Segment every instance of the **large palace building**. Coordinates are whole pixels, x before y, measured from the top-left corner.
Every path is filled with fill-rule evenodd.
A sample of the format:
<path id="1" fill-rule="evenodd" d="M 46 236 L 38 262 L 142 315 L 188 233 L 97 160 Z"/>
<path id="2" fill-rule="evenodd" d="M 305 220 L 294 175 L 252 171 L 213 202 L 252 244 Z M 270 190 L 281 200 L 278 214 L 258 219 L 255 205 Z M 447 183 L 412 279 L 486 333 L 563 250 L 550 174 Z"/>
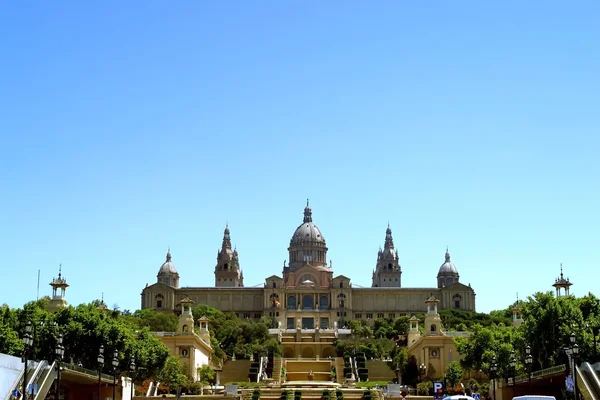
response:
<path id="1" fill-rule="evenodd" d="M 438 271 L 436 286 L 427 288 L 406 288 L 402 286 L 402 270 L 389 225 L 386 231 L 384 247 L 379 250 L 370 288 L 353 287 L 350 278 L 343 275 L 335 276 L 331 265 L 327 260 L 327 248 L 325 239 L 319 229 L 313 222 L 311 209 L 307 203 L 302 222 L 293 233 L 288 250 L 290 260 L 284 264 L 281 276 L 273 275 L 267 278 L 263 287 L 245 287 L 237 249 L 232 248 L 229 227 L 225 228 L 221 249 L 217 256 L 217 263 L 214 269 L 215 281 L 214 287 L 179 287 L 179 274 L 172 261 L 170 251 L 159 270 L 156 283 L 145 287 L 141 294 L 141 309 L 173 311 L 183 298 L 188 297 L 197 304 L 206 304 L 226 312 L 232 312 L 241 318 L 258 319 L 264 316 L 276 319 L 281 326 L 288 329 L 300 327 L 305 329 L 342 327 L 347 319 L 372 320 L 379 318 L 391 318 L 423 312 L 425 302 L 431 295 L 440 300 L 440 309 L 475 310 L 475 293 L 471 286 L 460 283 L 458 270 L 451 261 L 447 249 L 444 261 Z"/>

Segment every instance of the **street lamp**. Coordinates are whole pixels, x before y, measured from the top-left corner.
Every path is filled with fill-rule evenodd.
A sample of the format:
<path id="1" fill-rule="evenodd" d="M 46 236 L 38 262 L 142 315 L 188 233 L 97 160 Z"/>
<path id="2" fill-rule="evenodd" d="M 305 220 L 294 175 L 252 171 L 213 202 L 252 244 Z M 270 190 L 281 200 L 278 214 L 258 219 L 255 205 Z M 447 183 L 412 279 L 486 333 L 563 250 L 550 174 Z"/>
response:
<path id="1" fill-rule="evenodd" d="M 56 394 L 57 392 L 56 398 L 60 400 L 60 384 L 61 362 L 64 355 L 63 336 L 60 332 L 57 338 L 57 344 L 55 349 L 56 363 L 57 376 L 56 389 Z"/>
<path id="2" fill-rule="evenodd" d="M 531 354 L 531 348 L 528 344 L 525 349 L 526 356 L 525 358 L 525 362 L 527 366 L 528 370 L 529 391 L 531 392 L 532 387 L 532 383 L 531 378 L 532 380 L 531 371 L 533 359 L 533 358 Z"/>
<path id="3" fill-rule="evenodd" d="M 129 368 L 130 372 L 130 376 L 131 392 L 130 398 L 133 400 L 134 395 L 133 376 L 134 373 L 136 369 L 135 359 L 133 358 L 132 357 Z"/>
<path id="4" fill-rule="evenodd" d="M 577 373 L 576 366 L 577 368 L 577 363 L 576 359 L 579 352 L 579 347 L 576 341 L 576 337 L 574 333 L 571 333 L 569 337 L 570 347 L 565 347 L 565 352 L 569 358 L 570 366 L 572 373 L 574 388 L 574 394 L 576 399 L 578 398 L 577 389 Z"/>
<path id="5" fill-rule="evenodd" d="M 101 344 L 99 348 L 99 351 L 97 359 L 98 365 L 98 400 L 102 399 L 101 398 L 101 379 L 102 369 L 104 365 L 104 346 Z"/>
<path id="6" fill-rule="evenodd" d="M 496 358 L 495 355 L 492 359 L 490 367 L 491 376 L 493 381 L 493 388 L 494 400 L 496 399 L 496 390 L 495 379 L 498 368 L 498 366 L 496 362 Z"/>
<path id="7" fill-rule="evenodd" d="M 515 396 L 516 372 L 516 360 L 515 351 L 513 350 L 510 357 L 509 364 L 510 365 L 513 382 L 513 397 Z"/>
<path id="8" fill-rule="evenodd" d="M 113 369 L 113 387 L 112 400 L 115 400 L 116 392 L 116 374 L 117 368 L 119 364 L 118 355 L 119 355 L 118 350 L 115 349 L 113 355 L 112 363 Z"/>
<path id="9" fill-rule="evenodd" d="M 427 367 L 426 366 L 424 363 L 421 363 L 419 367 L 419 377 L 421 381 L 423 380 L 423 376 L 425 375 Z"/>
<path id="10" fill-rule="evenodd" d="M 23 337 L 24 348 L 23 351 L 23 359 L 25 367 L 24 371 L 23 384 L 23 400 L 27 400 L 27 387 L 28 383 L 27 372 L 29 360 L 29 354 L 31 347 L 33 344 L 33 339 L 31 335 L 32 325 L 30 321 L 27 321 L 25 328 L 25 333 Z"/>

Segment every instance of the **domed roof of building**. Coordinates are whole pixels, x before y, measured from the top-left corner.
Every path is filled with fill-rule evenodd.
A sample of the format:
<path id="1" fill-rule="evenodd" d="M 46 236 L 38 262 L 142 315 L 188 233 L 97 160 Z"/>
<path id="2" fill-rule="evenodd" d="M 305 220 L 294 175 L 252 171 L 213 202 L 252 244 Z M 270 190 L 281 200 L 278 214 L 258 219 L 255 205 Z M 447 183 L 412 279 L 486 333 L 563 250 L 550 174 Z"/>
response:
<path id="1" fill-rule="evenodd" d="M 438 275 L 458 275 L 458 273 L 457 269 L 450 259 L 450 255 L 448 250 L 447 248 L 445 255 L 445 261 L 440 267 Z"/>
<path id="2" fill-rule="evenodd" d="M 307 200 L 307 205 L 304 210 L 304 218 L 303 222 L 295 231 L 293 235 L 291 240 L 291 244 L 294 244 L 304 242 L 320 242 L 324 243 L 325 240 L 319 229 L 312 221 L 312 211 Z"/>
<path id="3" fill-rule="evenodd" d="M 164 274 L 178 274 L 174 264 L 172 263 L 170 249 L 169 249 L 166 256 L 166 261 L 162 265 L 159 270 L 159 275 Z"/>

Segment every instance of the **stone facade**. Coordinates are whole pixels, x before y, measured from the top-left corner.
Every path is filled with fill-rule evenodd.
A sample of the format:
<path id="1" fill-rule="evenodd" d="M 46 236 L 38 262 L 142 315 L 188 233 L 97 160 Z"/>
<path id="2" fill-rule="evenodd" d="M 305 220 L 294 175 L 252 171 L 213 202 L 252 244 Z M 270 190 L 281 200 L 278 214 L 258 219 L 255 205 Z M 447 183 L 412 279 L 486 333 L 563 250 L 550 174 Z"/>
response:
<path id="1" fill-rule="evenodd" d="M 424 302 L 432 295 L 439 299 L 441 309 L 475 310 L 475 293 L 471 286 L 460 283 L 457 268 L 450 262 L 450 253 L 446 251 L 445 260 L 437 273 L 437 287 L 419 288 L 406 288 L 402 286 L 399 256 L 394 244 L 390 227 L 386 231 L 384 248 L 378 252 L 371 288 L 353 287 L 350 278 L 343 275 L 334 276 L 332 265 L 327 259 L 327 248 L 324 236 L 312 220 L 312 211 L 307 202 L 302 223 L 293 233 L 288 249 L 289 259 L 284 264 L 281 276 L 275 275 L 266 278 L 263 287 L 243 287 L 243 276 L 237 250 L 232 248 L 229 227 L 225 229 L 222 245 L 217 257 L 214 287 L 179 287 L 179 275 L 168 252 L 167 260 L 160 268 L 156 283 L 145 287 L 141 294 L 141 308 L 173 312 L 184 297 L 188 297 L 197 304 L 205 304 L 227 312 L 233 312 L 241 318 L 258 319 L 264 316 L 275 319 L 285 329 L 294 329 L 299 326 L 306 329 L 342 327 L 348 319 L 373 320 L 379 318 L 391 318 L 422 312 Z"/>
<path id="2" fill-rule="evenodd" d="M 424 322 L 423 333 L 420 332 L 419 325 L 420 320 L 414 316 L 409 320 L 410 326 L 407 343 L 407 349 L 409 356 L 415 356 L 422 377 L 426 377 L 430 379 L 438 379 L 442 377 L 450 363 L 454 361 L 459 361 L 461 357 L 457 350 L 454 340 L 455 337 L 469 337 L 469 332 L 456 332 L 444 331 L 441 319 L 438 313 L 438 306 L 440 302 L 436 297 L 431 296 L 425 301 L 427 309 Z"/>

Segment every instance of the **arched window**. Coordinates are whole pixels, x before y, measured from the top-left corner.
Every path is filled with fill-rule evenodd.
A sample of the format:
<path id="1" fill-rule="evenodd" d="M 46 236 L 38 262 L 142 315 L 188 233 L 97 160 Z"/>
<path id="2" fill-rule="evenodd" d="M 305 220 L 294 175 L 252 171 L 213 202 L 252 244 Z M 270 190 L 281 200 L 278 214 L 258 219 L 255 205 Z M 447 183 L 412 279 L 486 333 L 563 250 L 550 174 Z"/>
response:
<path id="1" fill-rule="evenodd" d="M 224 265 L 224 269 L 227 270 L 228 269 L 228 265 L 226 262 Z"/>
<path id="2" fill-rule="evenodd" d="M 319 305 L 319 309 L 323 310 L 327 310 L 329 307 L 329 301 L 327 296 L 324 295 L 320 297 Z"/>
<path id="3" fill-rule="evenodd" d="M 459 294 L 455 294 L 453 297 L 454 304 L 454 308 L 456 309 L 460 309 L 461 308 L 461 304 L 462 296 Z"/>
<path id="4" fill-rule="evenodd" d="M 393 269 L 392 265 L 390 262 L 388 265 L 388 269 L 391 270 Z"/>
<path id="5" fill-rule="evenodd" d="M 274 281 L 272 281 L 272 288 L 276 288 L 276 282 Z"/>
<path id="6" fill-rule="evenodd" d="M 432 333 L 433 332 L 436 332 L 437 328 L 435 324 L 432 324 L 430 329 Z"/>
<path id="7" fill-rule="evenodd" d="M 182 329 L 183 333 L 188 333 L 188 327 L 187 325 L 183 325 Z"/>
<path id="8" fill-rule="evenodd" d="M 345 287 L 343 285 L 343 281 L 340 281 L 339 286 L 341 288 Z"/>
<path id="9" fill-rule="evenodd" d="M 345 306 L 345 300 L 346 296 L 343 294 L 339 294 L 337 297 L 339 303 L 339 307 L 341 308 Z"/>
<path id="10" fill-rule="evenodd" d="M 289 296 L 287 302 L 287 308 L 291 310 L 295 310 L 296 308 L 296 298 L 293 296 Z"/>
<path id="11" fill-rule="evenodd" d="M 314 309 L 314 304 L 313 300 L 314 300 L 312 295 L 304 295 L 302 299 L 302 308 L 306 310 L 310 310 Z"/>
<path id="12" fill-rule="evenodd" d="M 158 308 L 162 308 L 162 303 L 164 299 L 164 296 L 161 294 L 157 294 L 155 297 L 155 307 Z"/>

